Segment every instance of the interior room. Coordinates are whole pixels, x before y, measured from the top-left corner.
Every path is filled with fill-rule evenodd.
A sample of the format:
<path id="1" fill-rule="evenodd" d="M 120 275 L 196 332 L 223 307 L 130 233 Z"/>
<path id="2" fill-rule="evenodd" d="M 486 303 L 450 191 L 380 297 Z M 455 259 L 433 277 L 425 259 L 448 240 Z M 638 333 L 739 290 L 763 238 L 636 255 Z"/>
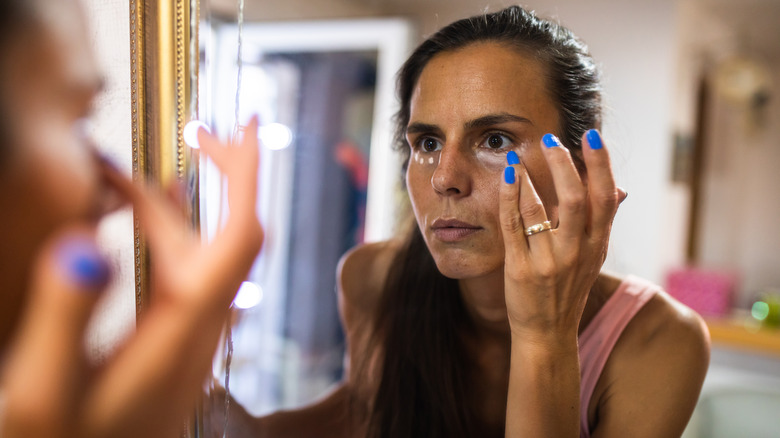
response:
<path id="1" fill-rule="evenodd" d="M 773 0 L 527 0 L 523 5 L 566 25 L 585 41 L 603 72 L 606 115 L 601 129 L 610 146 L 617 183 L 629 193 L 614 221 L 605 270 L 640 276 L 660 285 L 705 318 L 713 341 L 710 369 L 685 437 L 771 437 L 780 429 L 780 293 L 780 198 L 774 189 L 780 181 L 780 61 L 780 2 Z M 509 1 L 459 0 L 289 0 L 277 3 L 254 0 L 191 0 L 189 18 L 188 48 L 193 50 L 188 98 L 166 116 L 203 121 L 225 139 L 254 113 L 262 117 L 261 139 L 266 145 L 260 180 L 260 216 L 272 236 L 234 303 L 234 319 L 214 360 L 213 375 L 252 415 L 303 406 L 325 394 L 344 373 L 345 336 L 339 321 L 335 274 L 341 255 L 354 245 L 391 238 L 410 211 L 403 193 L 397 157 L 391 151 L 395 74 L 410 51 L 426 37 L 456 19 L 510 6 Z M 139 57 L 139 19 L 150 2 L 130 0 L 85 0 L 94 47 L 106 77 L 106 90 L 97 101 L 92 129 L 97 143 L 127 173 L 138 174 L 138 125 L 144 122 L 144 105 L 159 104 L 148 94 L 139 97 L 136 83 L 144 69 L 156 68 Z M 123 211 L 101 226 L 100 237 L 117 270 L 111 291 L 90 331 L 90 350 L 99 360 L 133 330 L 144 301 L 138 238 L 132 211 Z M 226 206 L 220 174 L 206 160 L 170 177 L 186 183 L 191 199 L 189 214 L 206 240 L 219 228 Z M 181 143 L 181 130 L 157 141 L 161 148 Z M 160 50 L 158 60 L 173 56 L 173 51 Z"/>

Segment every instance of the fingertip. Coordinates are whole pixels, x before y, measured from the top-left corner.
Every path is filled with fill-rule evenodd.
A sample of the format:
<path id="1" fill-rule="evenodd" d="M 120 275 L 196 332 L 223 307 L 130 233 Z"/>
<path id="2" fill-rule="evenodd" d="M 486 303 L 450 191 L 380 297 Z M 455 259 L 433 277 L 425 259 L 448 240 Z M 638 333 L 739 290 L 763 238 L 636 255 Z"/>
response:
<path id="1" fill-rule="evenodd" d="M 603 143 L 600 133 L 597 129 L 590 129 L 585 133 L 586 140 L 588 144 L 591 149 L 596 150 L 602 149 Z"/>
<path id="2" fill-rule="evenodd" d="M 504 180 L 506 184 L 510 185 L 514 184 L 516 180 L 515 169 L 515 168 L 511 166 L 507 166 L 504 170 Z"/>
<path id="3" fill-rule="evenodd" d="M 105 289 L 110 279 L 110 266 L 98 249 L 95 240 L 84 235 L 66 236 L 55 244 L 54 253 L 54 260 L 64 280 L 72 290 L 99 293 Z"/>
<path id="4" fill-rule="evenodd" d="M 554 135 L 550 133 L 546 133 L 542 138 L 542 142 L 546 148 L 552 148 L 560 146 L 561 144 L 558 138 Z"/>

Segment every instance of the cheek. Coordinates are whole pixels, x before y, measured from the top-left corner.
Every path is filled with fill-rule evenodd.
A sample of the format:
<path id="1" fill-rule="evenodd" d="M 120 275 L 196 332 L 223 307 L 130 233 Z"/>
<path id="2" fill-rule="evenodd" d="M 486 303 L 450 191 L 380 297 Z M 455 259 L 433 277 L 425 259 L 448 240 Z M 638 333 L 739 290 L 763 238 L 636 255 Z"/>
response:
<path id="1" fill-rule="evenodd" d="M 416 152 L 411 155 L 406 174 L 406 184 L 411 202 L 416 214 L 417 210 L 416 205 L 423 201 L 426 193 L 432 190 L 431 179 L 436 168 L 439 162 L 439 154 L 423 154 Z"/>
<path id="2" fill-rule="evenodd" d="M 30 206 L 44 219 L 53 224 L 84 218 L 91 213 L 95 203 L 98 183 L 97 169 L 88 149 L 69 123 L 52 121 L 47 123 L 42 119 L 30 133 L 23 145 L 28 149 L 25 153 L 28 179 L 26 184 L 30 192 L 35 193 L 35 205 Z"/>

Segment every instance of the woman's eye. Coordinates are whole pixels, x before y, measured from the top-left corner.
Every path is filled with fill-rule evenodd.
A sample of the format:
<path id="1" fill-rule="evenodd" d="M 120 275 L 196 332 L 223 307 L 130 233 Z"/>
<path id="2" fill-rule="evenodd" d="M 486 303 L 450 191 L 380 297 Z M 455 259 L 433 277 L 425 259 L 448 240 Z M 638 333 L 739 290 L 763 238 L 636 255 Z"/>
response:
<path id="1" fill-rule="evenodd" d="M 420 145 L 423 151 L 428 152 L 433 152 L 439 149 L 439 142 L 433 138 L 427 137 L 420 140 Z"/>
<path id="2" fill-rule="evenodd" d="M 485 140 L 484 145 L 491 149 L 500 149 L 510 145 L 511 141 L 507 136 L 500 134 L 493 133 L 489 135 Z"/>

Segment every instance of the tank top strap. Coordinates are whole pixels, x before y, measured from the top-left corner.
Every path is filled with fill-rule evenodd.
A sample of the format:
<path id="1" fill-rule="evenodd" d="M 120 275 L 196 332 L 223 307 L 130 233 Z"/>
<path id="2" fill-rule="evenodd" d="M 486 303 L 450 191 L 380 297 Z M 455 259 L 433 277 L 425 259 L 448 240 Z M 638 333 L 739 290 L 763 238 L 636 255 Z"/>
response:
<path id="1" fill-rule="evenodd" d="M 627 276 L 579 336 L 579 349 L 581 378 L 580 389 L 581 429 L 581 438 L 590 438 L 590 428 L 588 422 L 588 409 L 593 392 L 609 356 L 623 331 L 639 310 L 660 290 L 658 286 L 647 281 L 634 276 Z"/>

